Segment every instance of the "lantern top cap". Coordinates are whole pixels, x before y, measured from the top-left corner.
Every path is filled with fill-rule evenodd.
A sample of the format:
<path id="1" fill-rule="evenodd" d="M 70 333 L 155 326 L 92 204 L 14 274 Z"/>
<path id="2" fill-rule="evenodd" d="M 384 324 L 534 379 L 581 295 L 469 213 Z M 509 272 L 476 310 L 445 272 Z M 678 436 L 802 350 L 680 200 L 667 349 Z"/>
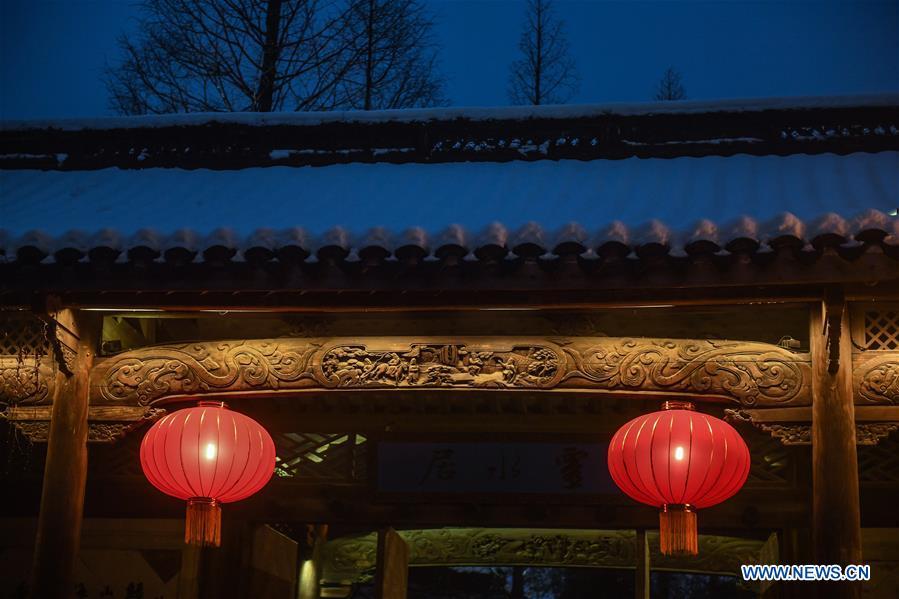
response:
<path id="1" fill-rule="evenodd" d="M 197 407 L 217 407 L 223 409 L 228 409 L 228 405 L 224 402 L 220 401 L 202 400 L 197 402 Z"/>
<path id="2" fill-rule="evenodd" d="M 692 402 L 686 401 L 672 400 L 668 400 L 663 403 L 662 408 L 664 410 L 695 410 L 695 406 Z"/>

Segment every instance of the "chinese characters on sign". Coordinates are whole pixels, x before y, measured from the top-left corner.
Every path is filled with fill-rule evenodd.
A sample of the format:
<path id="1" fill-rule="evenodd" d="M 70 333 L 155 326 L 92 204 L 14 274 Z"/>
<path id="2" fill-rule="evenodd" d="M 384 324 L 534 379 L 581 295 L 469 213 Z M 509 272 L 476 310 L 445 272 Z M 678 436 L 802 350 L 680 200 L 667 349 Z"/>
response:
<path id="1" fill-rule="evenodd" d="M 383 492 L 468 493 L 613 493 L 617 491 L 609 475 L 606 463 L 607 445 L 600 443 L 534 443 L 466 442 L 430 443 L 387 441 L 378 444 L 378 489 Z"/>

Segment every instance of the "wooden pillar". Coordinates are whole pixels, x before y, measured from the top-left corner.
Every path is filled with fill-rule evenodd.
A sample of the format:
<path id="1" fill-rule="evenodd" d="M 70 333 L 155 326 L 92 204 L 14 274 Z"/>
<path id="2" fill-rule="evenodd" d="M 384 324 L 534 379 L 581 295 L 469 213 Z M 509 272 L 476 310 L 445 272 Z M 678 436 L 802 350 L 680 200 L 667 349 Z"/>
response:
<path id="1" fill-rule="evenodd" d="M 322 574 L 322 554 L 327 538 L 328 526 L 320 524 L 309 524 L 307 528 L 306 542 L 301 544 L 299 554 L 299 569 L 297 599 L 319 599 L 321 591 L 320 587 Z"/>
<path id="2" fill-rule="evenodd" d="M 182 549 L 181 564 L 181 568 L 179 574 L 177 592 L 177 599 L 199 599 L 199 575 L 201 567 L 202 548 L 198 546 L 189 544 L 185 544 Z"/>
<path id="3" fill-rule="evenodd" d="M 825 299 L 820 308 L 812 310 L 810 344 L 811 348 L 813 401 L 812 414 L 813 524 L 812 530 L 815 559 L 818 564 L 862 564 L 861 547 L 860 512 L 855 420 L 851 372 L 852 362 L 847 306 L 840 295 L 834 294 Z M 819 597 L 852 598 L 860 596 L 860 583 L 821 582 L 817 584 Z"/>
<path id="4" fill-rule="evenodd" d="M 649 599 L 650 595 L 650 553 L 645 529 L 637 529 L 635 540 L 636 544 L 635 553 L 636 558 L 635 563 L 635 599 Z"/>
<path id="5" fill-rule="evenodd" d="M 811 540 L 811 531 L 807 528 L 785 528 L 778 534 L 779 559 L 778 563 L 792 565 L 814 563 L 814 559 Z M 809 583 L 793 581 L 792 582 L 780 581 L 773 585 L 780 590 L 780 599 L 802 599 L 808 596 Z"/>
<path id="6" fill-rule="evenodd" d="M 87 454 L 89 375 L 93 361 L 97 336 L 97 319 L 64 308 L 52 316 L 62 327 L 62 331 L 71 338 L 71 345 L 66 347 L 76 352 L 68 367 L 73 371 L 68 375 L 61 370 L 57 372 L 53 400 L 32 573 L 32 596 L 48 599 L 71 597 L 73 571 L 80 541 L 87 468 Z"/>
<path id="7" fill-rule="evenodd" d="M 377 559 L 377 567 L 375 577 L 375 599 L 406 599 L 409 555 L 408 545 L 396 531 L 391 528 L 378 530 Z"/>

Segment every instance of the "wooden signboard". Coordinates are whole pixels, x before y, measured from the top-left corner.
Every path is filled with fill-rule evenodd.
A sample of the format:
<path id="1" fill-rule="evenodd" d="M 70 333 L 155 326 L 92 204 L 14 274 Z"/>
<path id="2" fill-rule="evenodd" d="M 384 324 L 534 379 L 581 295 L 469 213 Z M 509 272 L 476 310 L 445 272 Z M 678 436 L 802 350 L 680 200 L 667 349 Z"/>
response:
<path id="1" fill-rule="evenodd" d="M 497 494 L 601 494 L 618 492 L 608 473 L 607 462 L 608 443 L 592 442 L 536 442 L 462 441 L 440 442 L 381 441 L 377 450 L 377 490 L 382 493 L 423 493 L 444 494 L 459 493 L 484 495 Z"/>

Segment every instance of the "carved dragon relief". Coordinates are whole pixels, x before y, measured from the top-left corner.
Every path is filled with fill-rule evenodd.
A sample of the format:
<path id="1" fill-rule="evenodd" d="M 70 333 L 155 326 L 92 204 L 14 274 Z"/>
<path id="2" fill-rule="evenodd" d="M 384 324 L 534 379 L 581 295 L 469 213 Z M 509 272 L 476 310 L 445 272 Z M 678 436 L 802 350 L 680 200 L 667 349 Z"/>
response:
<path id="1" fill-rule="evenodd" d="M 855 364 L 854 377 L 856 388 L 859 396 L 866 403 L 886 404 L 899 405 L 899 352 L 869 352 L 876 355 Z"/>
<path id="2" fill-rule="evenodd" d="M 651 391 L 679 391 L 697 394 L 729 397 L 746 406 L 800 404 L 808 402 L 806 385 L 808 378 L 808 360 L 781 348 L 762 343 L 707 340 L 617 339 L 607 338 L 582 351 L 565 348 L 577 367 L 566 374 L 566 379 L 581 377 L 602 387 L 636 389 Z"/>
<path id="3" fill-rule="evenodd" d="M 751 342 L 672 339 L 590 337 L 555 339 L 465 337 L 451 341 L 381 337 L 377 338 L 285 339 L 210 342 L 149 347 L 116 356 L 97 366 L 92 378 L 92 400 L 145 406 L 168 397 L 193 394 L 314 389 L 423 388 L 573 389 L 694 395 L 751 406 L 810 405 L 809 357 L 767 344 Z"/>
<path id="4" fill-rule="evenodd" d="M 218 392 L 256 390 L 277 390 L 283 388 L 297 388 L 314 385 L 309 359 L 319 346 L 305 341 L 292 343 L 279 340 L 230 341 L 150 347 L 118 356 L 102 368 L 98 387 L 92 389 L 92 395 L 99 392 L 99 399 L 132 404 L 146 405 L 166 396 Z"/>

